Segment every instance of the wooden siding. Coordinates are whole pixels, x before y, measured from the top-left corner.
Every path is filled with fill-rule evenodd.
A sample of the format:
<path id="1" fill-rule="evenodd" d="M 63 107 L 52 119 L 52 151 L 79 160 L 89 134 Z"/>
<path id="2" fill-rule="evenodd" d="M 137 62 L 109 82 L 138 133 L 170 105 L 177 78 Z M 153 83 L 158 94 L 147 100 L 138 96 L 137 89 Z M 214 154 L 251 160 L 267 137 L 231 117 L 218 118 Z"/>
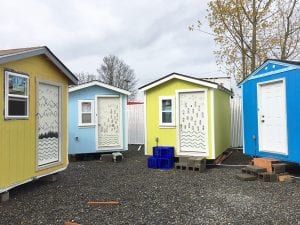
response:
<path id="1" fill-rule="evenodd" d="M 69 92 L 69 100 L 68 105 L 69 109 L 68 122 L 69 127 L 68 132 L 68 137 L 69 141 L 68 152 L 70 154 L 76 154 L 93 153 L 100 152 L 119 151 L 123 151 L 128 150 L 128 132 L 127 125 L 126 112 L 127 96 L 123 94 L 113 90 L 106 88 L 98 86 L 91 86 L 75 91 Z M 121 121 L 122 125 L 122 134 L 123 132 L 122 141 L 122 147 L 115 148 L 111 148 L 99 150 L 96 143 L 97 125 L 98 121 L 96 121 L 96 111 L 97 103 L 96 96 L 112 96 L 112 95 L 121 97 L 122 105 Z M 78 121 L 78 100 L 89 100 L 94 102 L 94 106 L 95 108 L 93 117 L 95 118 L 95 124 L 87 126 L 79 126 Z"/>
<path id="2" fill-rule="evenodd" d="M 0 141 L 1 145 L 0 152 L 0 190 L 25 182 L 36 177 L 45 175 L 64 168 L 67 166 L 67 107 L 68 85 L 68 81 L 64 74 L 59 71 L 44 55 L 37 56 L 0 65 L 0 108 L 2 113 L 4 110 L 4 69 L 9 69 L 17 72 L 24 73 L 29 75 L 29 119 L 19 120 L 14 119 L 5 121 L 3 113 L 0 114 Z M 62 163 L 59 165 L 37 171 L 36 168 L 36 106 L 36 86 L 37 79 L 45 81 L 54 82 L 62 85 Z"/>
<path id="3" fill-rule="evenodd" d="M 274 67 L 280 69 L 265 71 L 265 68 L 273 68 L 273 63 L 278 64 L 274 62 L 264 64 L 253 74 L 249 75 L 249 78 L 242 85 L 243 106 L 244 144 L 244 153 L 251 156 L 258 157 L 267 157 L 289 162 L 300 163 L 300 155 L 299 151 L 300 143 L 299 139 L 300 127 L 299 119 L 300 115 L 300 103 L 299 105 L 300 93 L 299 84 L 300 80 L 299 76 L 300 72 L 300 68 L 293 65 L 287 66 L 283 72 L 278 66 Z M 288 137 L 287 138 L 288 144 L 287 155 L 283 154 L 273 153 L 264 151 L 264 149 L 259 150 L 259 145 L 258 120 L 260 119 L 258 116 L 257 85 L 261 82 L 269 82 L 278 79 L 285 79 L 286 91 L 286 108 L 287 130 Z"/>
<path id="4" fill-rule="evenodd" d="M 147 129 L 145 142 L 146 152 L 147 156 L 152 154 L 152 147 L 156 145 L 155 138 L 158 137 L 159 139 L 158 145 L 167 146 L 175 146 L 175 151 L 177 155 L 176 127 L 177 126 L 167 128 L 165 127 L 163 128 L 159 126 L 159 96 L 176 96 L 176 90 L 190 89 L 209 88 L 199 85 L 184 81 L 174 79 L 167 82 L 157 86 L 151 89 L 146 91 L 146 131 Z M 208 137 L 209 154 L 208 158 L 212 158 L 212 134 L 211 123 L 212 119 L 211 110 L 210 104 L 208 104 L 208 122 L 209 120 L 208 129 L 209 134 Z M 208 92 L 208 97 L 207 101 L 210 102 L 211 100 L 210 92 Z M 175 111 L 175 121 L 176 119 L 176 109 Z M 175 102 L 176 105 L 176 99 Z"/>
<path id="5" fill-rule="evenodd" d="M 215 157 L 218 157 L 225 150 L 231 146 L 231 142 L 230 131 L 231 127 L 230 116 L 230 96 L 224 92 L 223 92 L 219 90 L 214 90 L 214 110 L 215 116 L 214 114 L 215 122 L 214 120 L 215 130 Z"/>

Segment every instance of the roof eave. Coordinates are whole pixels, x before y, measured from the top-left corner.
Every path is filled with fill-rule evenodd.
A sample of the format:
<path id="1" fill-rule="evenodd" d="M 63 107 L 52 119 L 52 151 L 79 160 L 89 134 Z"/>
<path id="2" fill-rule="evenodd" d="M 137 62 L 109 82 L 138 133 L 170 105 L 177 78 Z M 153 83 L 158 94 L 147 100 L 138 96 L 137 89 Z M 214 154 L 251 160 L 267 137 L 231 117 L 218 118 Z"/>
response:
<path id="1" fill-rule="evenodd" d="M 32 57 L 43 54 L 47 56 L 56 67 L 58 67 L 59 70 L 66 75 L 73 84 L 77 84 L 78 83 L 78 79 L 76 77 L 60 60 L 46 47 L 42 47 L 40 48 L 31 50 L 27 50 L 27 51 L 10 54 L 2 56 L 0 56 L 0 64 L 6 63 L 19 60 L 26 58 Z"/>
<path id="2" fill-rule="evenodd" d="M 131 95 L 131 92 L 128 91 L 117 87 L 100 82 L 96 81 L 93 81 L 88 83 L 82 84 L 75 86 L 69 88 L 69 93 L 84 89 L 93 86 L 97 86 L 109 89 L 126 95 L 128 96 Z"/>
<path id="3" fill-rule="evenodd" d="M 237 86 L 240 87 L 246 82 L 251 78 L 249 77 L 251 77 L 256 74 L 262 69 L 266 66 L 266 64 L 270 63 L 271 62 L 275 64 L 290 66 L 297 68 L 300 68 L 300 66 L 298 65 L 296 65 L 292 63 L 287 62 L 274 59 L 267 59 L 258 67 L 244 79 L 239 83 L 238 82 Z"/>
<path id="4" fill-rule="evenodd" d="M 219 85 L 214 83 L 202 80 L 192 78 L 188 77 L 184 77 L 178 74 L 174 73 L 172 74 L 171 74 L 162 79 L 160 79 L 155 82 L 153 82 L 147 85 L 145 85 L 139 88 L 140 91 L 146 91 L 159 85 L 168 81 L 172 79 L 177 79 L 186 81 L 197 84 L 213 88 L 217 89 Z"/>

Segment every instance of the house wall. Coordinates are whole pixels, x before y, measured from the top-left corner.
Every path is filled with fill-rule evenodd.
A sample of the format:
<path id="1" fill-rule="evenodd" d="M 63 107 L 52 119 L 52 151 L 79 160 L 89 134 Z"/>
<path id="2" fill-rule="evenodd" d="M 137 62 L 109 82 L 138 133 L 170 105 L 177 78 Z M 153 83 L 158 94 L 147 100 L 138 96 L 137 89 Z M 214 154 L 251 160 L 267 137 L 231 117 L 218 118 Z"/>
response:
<path id="1" fill-rule="evenodd" d="M 95 95 L 120 95 L 120 93 L 104 88 L 97 86 L 90 87 L 75 91 L 69 93 L 69 115 L 68 119 L 69 123 L 69 154 L 93 153 L 100 152 L 96 150 L 96 125 L 92 126 L 80 127 L 78 125 L 78 100 L 94 100 L 94 106 L 96 109 Z M 126 114 L 127 96 L 121 93 L 122 99 L 122 108 L 123 136 L 123 149 L 115 149 L 112 151 L 119 151 L 128 150 L 127 125 L 126 126 L 127 121 Z M 78 141 L 76 141 L 75 137 L 78 137 Z M 94 122 L 97 123 L 97 121 Z"/>
<path id="2" fill-rule="evenodd" d="M 215 158 L 219 156 L 222 153 L 228 148 L 231 146 L 231 122 L 230 101 L 230 96 L 229 94 L 219 90 L 214 89 L 214 115 L 215 121 L 214 119 L 215 135 Z"/>
<path id="3" fill-rule="evenodd" d="M 173 79 L 169 81 L 150 89 L 146 91 L 146 138 L 145 143 L 146 151 L 146 155 L 152 155 L 152 147 L 156 145 L 155 138 L 158 137 L 159 139 L 158 145 L 163 146 L 175 146 L 175 153 L 177 156 L 176 130 L 176 126 L 167 128 L 163 127 L 164 128 L 159 127 L 159 96 L 173 96 L 176 98 L 176 90 L 189 89 L 195 89 L 204 88 L 208 89 L 209 88 L 200 85 L 176 79 Z M 213 154 L 211 150 L 212 150 L 212 119 L 210 103 L 208 103 L 208 138 L 209 136 L 208 144 L 209 154 L 208 158 L 212 158 Z M 211 100 L 211 94 L 209 90 L 207 93 L 207 101 L 210 102 Z M 175 122 L 176 120 L 176 99 L 175 100 Z"/>
<path id="4" fill-rule="evenodd" d="M 0 65 L 0 121 L 0 191 L 27 181 L 35 177 L 45 175 L 65 168 L 68 162 L 67 157 L 67 107 L 68 85 L 68 81 L 64 74 L 59 71 L 45 56 L 39 55 L 41 56 L 37 56 Z M 62 85 L 62 157 L 62 164 L 49 168 L 36 171 L 36 143 L 37 139 L 36 122 L 36 83 L 37 79 L 58 83 Z M 25 73 L 29 75 L 29 119 L 19 120 L 14 119 L 8 120 L 4 120 L 4 83 L 5 77 L 4 72 L 4 68 L 14 70 L 17 72 Z"/>
<path id="5" fill-rule="evenodd" d="M 244 150 L 245 154 L 253 156 L 266 157 L 270 157 L 286 161 L 295 162 L 300 163 L 300 143 L 299 139 L 300 131 L 300 123 L 298 122 L 300 117 L 300 103 L 299 105 L 300 93 L 299 85 L 300 79 L 300 70 L 298 69 L 289 71 L 246 81 L 242 86 L 243 92 L 244 137 Z M 259 152 L 258 145 L 259 141 L 258 132 L 258 124 L 257 101 L 257 83 L 277 79 L 284 78 L 286 85 L 286 102 L 287 124 L 288 146 L 288 155 L 283 155 Z M 252 139 L 255 135 L 256 140 Z"/>

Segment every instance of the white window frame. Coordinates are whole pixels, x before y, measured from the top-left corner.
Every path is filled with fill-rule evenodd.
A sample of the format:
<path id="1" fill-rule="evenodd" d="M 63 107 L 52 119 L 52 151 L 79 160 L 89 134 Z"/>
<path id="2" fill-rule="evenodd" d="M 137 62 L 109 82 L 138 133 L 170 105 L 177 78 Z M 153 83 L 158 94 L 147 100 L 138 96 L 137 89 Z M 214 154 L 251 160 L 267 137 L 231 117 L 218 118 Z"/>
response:
<path id="1" fill-rule="evenodd" d="M 94 100 L 78 100 L 78 126 L 83 127 L 89 126 L 93 126 L 95 125 L 95 121 L 94 104 Z M 82 103 L 90 103 L 91 105 L 91 113 L 90 111 L 91 117 L 91 123 L 82 123 L 82 113 L 83 115 L 82 108 Z M 87 114 L 89 113 L 84 112 Z"/>
<path id="2" fill-rule="evenodd" d="M 175 127 L 175 97 L 173 96 L 159 96 L 159 126 L 162 127 Z M 162 120 L 162 112 L 163 114 L 162 105 L 162 101 L 165 100 L 171 100 L 171 116 L 172 122 L 170 123 L 164 123 Z"/>
<path id="3" fill-rule="evenodd" d="M 29 76 L 27 75 L 22 74 L 14 72 L 9 71 L 5 71 L 5 119 L 28 119 L 29 115 L 29 95 L 30 89 L 29 80 Z M 27 84 L 26 95 L 23 95 L 9 94 L 9 76 L 15 76 L 19 77 L 26 78 Z M 18 116 L 13 115 L 9 115 L 9 97 L 11 97 L 21 99 L 26 99 L 26 115 Z"/>

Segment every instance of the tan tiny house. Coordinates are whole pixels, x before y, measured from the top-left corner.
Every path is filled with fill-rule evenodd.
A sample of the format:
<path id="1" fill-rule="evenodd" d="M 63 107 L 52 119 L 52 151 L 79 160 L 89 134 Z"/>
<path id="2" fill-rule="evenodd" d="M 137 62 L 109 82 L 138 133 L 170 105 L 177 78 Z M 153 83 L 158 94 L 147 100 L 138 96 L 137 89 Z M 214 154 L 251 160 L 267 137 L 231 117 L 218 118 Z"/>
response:
<path id="1" fill-rule="evenodd" d="M 68 85 L 77 83 L 77 79 L 74 75 L 48 48 L 44 47 L 40 47 L 4 50 L 0 50 L 0 108 L 3 113 L 0 114 L 0 193 L 5 192 L 12 188 L 35 179 L 64 170 L 68 166 L 67 151 L 67 117 Z"/>

